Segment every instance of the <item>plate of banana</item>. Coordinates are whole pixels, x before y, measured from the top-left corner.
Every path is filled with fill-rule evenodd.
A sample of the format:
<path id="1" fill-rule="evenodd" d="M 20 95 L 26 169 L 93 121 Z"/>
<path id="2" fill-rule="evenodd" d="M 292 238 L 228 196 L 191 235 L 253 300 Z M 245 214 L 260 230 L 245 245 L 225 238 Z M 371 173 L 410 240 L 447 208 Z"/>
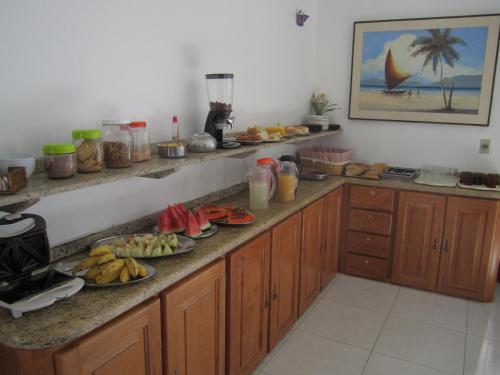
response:
<path id="1" fill-rule="evenodd" d="M 117 258 L 110 246 L 102 245 L 91 250 L 88 257 L 76 263 L 72 266 L 68 265 L 75 276 L 81 276 L 85 281 L 85 285 L 91 287 L 102 287 L 127 285 L 140 282 L 152 277 L 156 272 L 155 267 L 149 264 L 143 262 L 139 262 L 132 257 L 122 258 Z"/>

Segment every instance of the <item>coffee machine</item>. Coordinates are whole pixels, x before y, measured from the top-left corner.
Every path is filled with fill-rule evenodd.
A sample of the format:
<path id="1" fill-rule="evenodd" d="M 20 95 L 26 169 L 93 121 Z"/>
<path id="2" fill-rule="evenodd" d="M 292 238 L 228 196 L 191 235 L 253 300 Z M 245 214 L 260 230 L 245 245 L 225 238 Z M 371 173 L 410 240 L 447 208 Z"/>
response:
<path id="1" fill-rule="evenodd" d="M 204 130 L 215 138 L 218 144 L 218 148 L 232 148 L 228 142 L 227 147 L 223 141 L 223 132 L 226 127 L 233 128 L 233 123 L 234 117 L 230 116 L 232 110 L 233 90 L 233 84 L 234 74 L 230 73 L 217 73 L 213 74 L 206 74 L 206 84 L 210 110 L 208 114 Z"/>

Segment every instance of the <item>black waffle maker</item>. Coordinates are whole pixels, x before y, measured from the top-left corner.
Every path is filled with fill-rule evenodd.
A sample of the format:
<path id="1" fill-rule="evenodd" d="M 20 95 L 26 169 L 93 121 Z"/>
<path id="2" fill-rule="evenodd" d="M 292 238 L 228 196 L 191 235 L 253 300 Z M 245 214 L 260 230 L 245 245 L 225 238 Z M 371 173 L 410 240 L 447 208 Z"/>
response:
<path id="1" fill-rule="evenodd" d="M 50 257 L 50 249 L 47 237 L 45 220 L 41 216 L 30 214 L 13 214 L 0 217 L 0 306 L 9 309 L 15 318 L 21 317 L 24 312 L 35 310 L 48 306 L 60 299 L 69 297 L 79 291 L 83 286 L 83 280 L 49 267 Z"/>

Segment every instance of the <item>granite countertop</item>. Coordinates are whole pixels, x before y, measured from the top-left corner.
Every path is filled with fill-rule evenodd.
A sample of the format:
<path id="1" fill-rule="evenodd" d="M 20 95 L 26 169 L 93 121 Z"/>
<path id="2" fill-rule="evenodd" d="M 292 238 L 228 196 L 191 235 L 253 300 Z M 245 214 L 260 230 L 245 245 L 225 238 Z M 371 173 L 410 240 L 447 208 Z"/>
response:
<path id="1" fill-rule="evenodd" d="M 295 202 L 287 204 L 272 202 L 268 210 L 257 213 L 256 223 L 241 227 L 221 227 L 218 233 L 211 237 L 197 241 L 196 249 L 190 253 L 169 258 L 147 260 L 156 267 L 157 273 L 154 277 L 141 283 L 129 286 L 92 289 L 87 287 L 71 298 L 60 301 L 50 307 L 37 311 L 26 313 L 19 319 L 12 318 L 9 311 L 0 308 L 0 344 L 19 349 L 41 349 L 67 343 L 88 333 L 164 290 L 202 267 L 223 256 L 245 242 L 338 187 L 346 183 L 460 196 L 494 199 L 500 199 L 500 192 L 477 191 L 455 188 L 446 188 L 418 185 L 411 182 L 389 181 L 375 181 L 341 177 L 331 177 L 322 182 L 310 181 L 301 181 Z M 224 200 L 248 208 L 248 192 L 243 192 Z M 70 261 L 83 256 L 77 255 L 66 259 Z"/>

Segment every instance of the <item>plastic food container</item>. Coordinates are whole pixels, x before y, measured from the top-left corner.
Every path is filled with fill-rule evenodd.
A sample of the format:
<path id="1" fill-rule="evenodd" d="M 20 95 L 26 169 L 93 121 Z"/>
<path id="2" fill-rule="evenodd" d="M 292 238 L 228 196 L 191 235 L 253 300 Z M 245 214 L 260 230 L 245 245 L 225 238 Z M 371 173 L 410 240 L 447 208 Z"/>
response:
<path id="1" fill-rule="evenodd" d="M 74 144 L 48 144 L 43 146 L 45 170 L 48 178 L 58 179 L 71 177 L 75 175 L 77 167 L 76 154 L 76 148 Z"/>
<path id="2" fill-rule="evenodd" d="M 129 129 L 130 121 L 126 120 L 110 120 L 108 121 L 103 121 L 102 123 L 104 130 L 103 138 L 104 158 L 104 163 L 107 168 L 124 168 L 132 166 L 132 137 Z"/>
<path id="3" fill-rule="evenodd" d="M 77 171 L 81 173 L 89 173 L 98 172 L 102 170 L 104 166 L 104 161 L 102 137 L 102 131 L 95 129 L 82 129 L 78 130 L 74 130 L 72 133 L 73 142 L 76 148 L 77 164 Z"/>
<path id="4" fill-rule="evenodd" d="M 131 122 L 129 127 L 131 132 L 132 138 L 132 161 L 137 162 L 146 161 L 151 159 L 151 154 L 150 135 L 146 127 L 146 122 Z"/>

